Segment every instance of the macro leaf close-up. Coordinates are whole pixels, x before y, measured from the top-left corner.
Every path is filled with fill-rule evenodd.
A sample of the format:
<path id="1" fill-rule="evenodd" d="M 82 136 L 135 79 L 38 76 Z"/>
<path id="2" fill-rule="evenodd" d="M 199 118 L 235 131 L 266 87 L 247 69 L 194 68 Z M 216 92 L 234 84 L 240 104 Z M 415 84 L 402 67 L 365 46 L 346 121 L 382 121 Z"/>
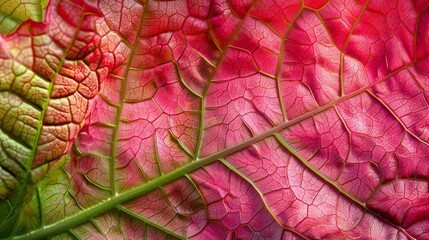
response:
<path id="1" fill-rule="evenodd" d="M 144 0 L 48 0 L 0 0 L 0 239 L 292 239 L 429 239 L 429 0 L 186 0 L 166 1 Z"/>

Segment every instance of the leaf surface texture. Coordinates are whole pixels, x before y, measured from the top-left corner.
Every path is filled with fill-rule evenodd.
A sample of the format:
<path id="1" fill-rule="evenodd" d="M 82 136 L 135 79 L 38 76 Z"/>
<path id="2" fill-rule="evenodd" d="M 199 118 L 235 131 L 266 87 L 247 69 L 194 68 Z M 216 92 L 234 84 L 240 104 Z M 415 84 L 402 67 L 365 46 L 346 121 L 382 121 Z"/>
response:
<path id="1" fill-rule="evenodd" d="M 290 1 L 106 1 L 51 1 L 44 23 L 26 22 L 12 35 L 0 40 L 0 199 L 0 232 L 2 237 L 76 239 L 214 239 L 429 239 L 429 119 L 428 96 L 429 10 L 427 1 Z"/>

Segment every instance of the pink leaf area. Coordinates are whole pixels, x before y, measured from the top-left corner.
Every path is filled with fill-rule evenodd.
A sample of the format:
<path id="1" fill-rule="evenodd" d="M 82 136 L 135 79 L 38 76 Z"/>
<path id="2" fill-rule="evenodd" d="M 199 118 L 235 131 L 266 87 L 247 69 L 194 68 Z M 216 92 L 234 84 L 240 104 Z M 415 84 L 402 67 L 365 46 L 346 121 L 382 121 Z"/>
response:
<path id="1" fill-rule="evenodd" d="M 369 1 L 359 0 L 250 1 L 202 0 L 154 1 L 114 0 L 51 0 L 44 23 L 26 22 L 13 34 L 0 40 L 0 237 L 16 239 L 55 237 L 59 239 L 381 239 L 429 239 L 429 2 L 424 0 Z"/>

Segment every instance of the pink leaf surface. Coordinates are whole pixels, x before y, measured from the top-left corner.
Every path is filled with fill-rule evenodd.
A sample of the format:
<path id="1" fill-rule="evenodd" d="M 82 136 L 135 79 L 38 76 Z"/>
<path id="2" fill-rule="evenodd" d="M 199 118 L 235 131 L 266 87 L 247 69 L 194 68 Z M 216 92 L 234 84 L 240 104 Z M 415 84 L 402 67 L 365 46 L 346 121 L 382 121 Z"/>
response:
<path id="1" fill-rule="evenodd" d="M 56 236 L 60 238 L 105 239 L 299 239 L 429 239 L 429 80 L 429 10 L 427 1 L 355 1 L 347 0 L 313 1 L 196 1 L 109 1 L 59 0 L 50 2 L 45 23 L 26 22 L 14 35 L 0 39 L 0 101 L 7 107 L 0 107 L 1 124 L 0 139 L 2 152 L 23 150 L 21 154 L 0 155 L 0 208 L 8 212 L 0 215 L 0 236 L 22 238 Z M 13 128 L 9 121 L 14 121 L 36 133 L 24 133 Z M 22 180 L 32 177 L 33 185 L 26 187 Z M 32 105 L 28 113 L 23 111 L 22 104 Z M 31 121 L 12 117 L 30 115 Z M 25 203 L 14 207 L 15 198 Z M 21 163 L 25 169 L 14 172 Z"/>

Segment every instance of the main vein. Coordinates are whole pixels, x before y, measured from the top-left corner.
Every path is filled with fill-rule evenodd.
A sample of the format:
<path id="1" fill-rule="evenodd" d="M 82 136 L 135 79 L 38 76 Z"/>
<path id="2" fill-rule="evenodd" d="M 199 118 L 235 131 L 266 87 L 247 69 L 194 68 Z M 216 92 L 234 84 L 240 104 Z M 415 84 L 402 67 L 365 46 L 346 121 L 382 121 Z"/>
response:
<path id="1" fill-rule="evenodd" d="M 44 238 L 58 234 L 78 225 L 82 224 L 95 217 L 127 201 L 134 199 L 171 182 L 183 176 L 188 173 L 198 169 L 204 166 L 243 149 L 279 132 L 284 129 L 326 110 L 341 102 L 360 94 L 364 92 L 375 85 L 388 79 L 402 69 L 398 69 L 397 71 L 393 72 L 384 78 L 364 88 L 362 88 L 346 96 L 341 97 L 330 103 L 313 110 L 291 120 L 276 126 L 259 135 L 253 137 L 240 143 L 224 149 L 216 153 L 192 162 L 184 166 L 163 175 L 142 185 L 115 195 L 82 211 L 61 220 L 55 223 L 46 226 L 23 235 L 14 237 L 13 239 L 33 239 Z"/>

